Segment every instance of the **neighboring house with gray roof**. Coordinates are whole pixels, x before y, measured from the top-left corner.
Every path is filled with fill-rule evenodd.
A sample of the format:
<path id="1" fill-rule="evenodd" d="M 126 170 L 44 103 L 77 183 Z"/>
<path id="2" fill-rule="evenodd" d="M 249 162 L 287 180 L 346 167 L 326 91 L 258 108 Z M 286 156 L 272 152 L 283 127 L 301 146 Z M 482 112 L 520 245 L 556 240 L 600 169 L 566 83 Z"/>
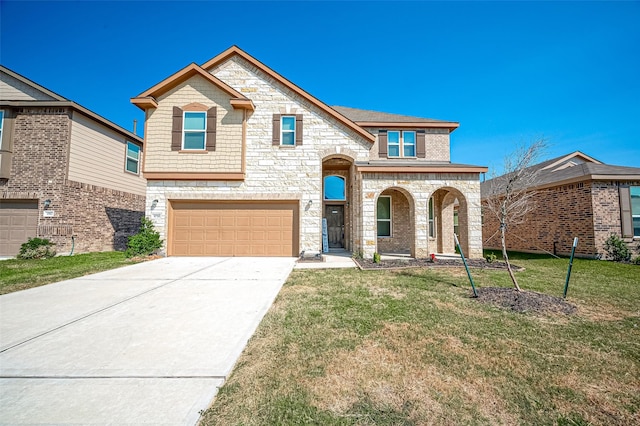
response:
<path id="1" fill-rule="evenodd" d="M 371 258 L 374 253 L 400 253 L 425 258 L 431 253 L 454 253 L 454 206 L 458 206 L 460 238 L 463 249 L 471 257 L 481 257 L 480 174 L 486 171 L 484 167 L 452 163 L 450 157 L 450 134 L 458 127 L 458 123 L 341 107 L 330 107 L 234 45 L 202 65 L 191 64 L 131 99 L 146 115 L 144 176 L 147 180 L 147 213 L 165 240 L 165 249 L 169 256 L 215 255 L 230 256 L 292 256 L 316 254 L 327 248 L 348 251 Z"/>
<path id="2" fill-rule="evenodd" d="M 0 256 L 16 256 L 22 243 L 33 237 L 47 238 L 55 242 L 58 253 L 98 251 L 126 248 L 127 237 L 137 232 L 144 211 L 146 182 L 141 173 L 143 139 L 97 114 L 3 66 L 0 66 Z"/>
<path id="3" fill-rule="evenodd" d="M 507 246 L 510 250 L 528 252 L 548 252 L 569 255 L 574 237 L 579 237 L 579 243 L 576 252 L 579 256 L 596 258 L 605 256 L 604 242 L 612 233 L 620 236 L 633 248 L 637 249 L 640 242 L 640 168 L 611 165 L 606 164 L 581 152 L 576 152 L 531 166 L 530 170 L 537 173 L 535 183 L 528 188 L 536 193 L 532 201 L 534 208 L 527 216 L 522 224 L 510 226 L 507 235 Z M 495 216 L 486 211 L 483 215 L 483 240 L 485 249 L 496 249 L 500 247 L 499 224 Z M 490 179 L 480 185 L 484 203 L 496 179 Z"/>

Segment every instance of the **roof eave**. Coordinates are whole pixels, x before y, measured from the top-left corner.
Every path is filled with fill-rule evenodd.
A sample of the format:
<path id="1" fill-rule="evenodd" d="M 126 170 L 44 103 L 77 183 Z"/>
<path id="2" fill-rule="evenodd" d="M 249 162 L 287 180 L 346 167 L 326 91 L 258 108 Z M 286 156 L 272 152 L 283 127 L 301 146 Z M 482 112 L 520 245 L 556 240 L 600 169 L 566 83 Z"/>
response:
<path id="1" fill-rule="evenodd" d="M 483 166 L 469 166 L 465 165 L 457 166 L 444 165 L 422 166 L 401 166 L 395 165 L 391 166 L 379 165 L 356 165 L 357 171 L 372 173 L 475 173 L 484 173 L 488 171 L 488 168 Z"/>
<path id="2" fill-rule="evenodd" d="M 443 128 L 447 129 L 451 132 L 459 127 L 459 123 L 455 122 L 395 122 L 373 121 L 356 121 L 355 123 L 362 127 L 369 127 L 392 128 Z"/>
<path id="3" fill-rule="evenodd" d="M 358 134 L 371 143 L 375 143 L 375 136 L 370 133 L 365 129 L 327 105 L 282 76 L 264 64 L 236 46 L 233 46 L 203 64 L 201 68 L 207 71 L 216 66 L 226 61 L 235 55 L 239 56 L 278 82 L 321 109 L 340 122 L 353 130 Z"/>

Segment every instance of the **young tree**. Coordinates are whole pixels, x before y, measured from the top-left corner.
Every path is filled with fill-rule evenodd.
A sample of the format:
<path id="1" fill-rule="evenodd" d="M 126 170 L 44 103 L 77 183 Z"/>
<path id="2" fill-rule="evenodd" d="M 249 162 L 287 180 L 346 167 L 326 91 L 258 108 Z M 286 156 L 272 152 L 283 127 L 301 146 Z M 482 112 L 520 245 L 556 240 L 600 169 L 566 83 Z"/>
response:
<path id="1" fill-rule="evenodd" d="M 511 279 L 517 291 L 521 290 L 511 267 L 506 248 L 506 232 L 510 226 L 523 223 L 527 214 L 535 207 L 533 199 L 537 191 L 531 189 L 534 185 L 541 169 L 533 167 L 540 160 L 547 148 L 546 140 L 538 140 L 528 145 L 522 145 L 513 152 L 505 157 L 503 174 L 487 181 L 484 206 L 487 213 L 495 215 L 499 222 L 499 228 L 501 239 L 502 252 Z"/>

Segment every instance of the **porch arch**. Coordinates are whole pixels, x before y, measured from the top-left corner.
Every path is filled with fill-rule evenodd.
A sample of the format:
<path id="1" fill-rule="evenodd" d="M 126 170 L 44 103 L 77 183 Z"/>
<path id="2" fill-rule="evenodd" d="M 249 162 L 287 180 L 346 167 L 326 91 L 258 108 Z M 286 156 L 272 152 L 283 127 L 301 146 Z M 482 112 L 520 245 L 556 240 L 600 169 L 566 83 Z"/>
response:
<path id="1" fill-rule="evenodd" d="M 396 186 L 386 188 L 378 194 L 375 201 L 376 237 L 376 249 L 377 253 L 406 254 L 414 257 L 416 252 L 415 245 L 415 201 L 411 192 L 404 188 Z M 378 236 L 378 208 L 381 197 L 390 197 L 390 204 L 391 209 L 390 221 L 391 231 L 389 236 Z M 381 219 L 382 223 L 386 219 Z"/>
<path id="2" fill-rule="evenodd" d="M 433 202 L 434 225 L 435 235 L 430 235 L 430 239 L 435 241 L 435 248 L 437 253 L 454 253 L 456 249 L 453 234 L 456 232 L 465 256 L 469 256 L 469 208 L 467 199 L 461 191 L 454 187 L 447 186 L 436 189 L 431 195 Z"/>

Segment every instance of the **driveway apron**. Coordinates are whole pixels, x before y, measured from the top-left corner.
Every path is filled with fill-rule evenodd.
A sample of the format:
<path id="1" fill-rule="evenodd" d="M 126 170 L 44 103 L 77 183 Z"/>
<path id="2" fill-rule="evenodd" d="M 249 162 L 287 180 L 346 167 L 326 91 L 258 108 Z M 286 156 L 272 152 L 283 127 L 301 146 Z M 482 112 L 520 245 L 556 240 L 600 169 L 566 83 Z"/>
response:
<path id="1" fill-rule="evenodd" d="M 23 291 L 0 296 L 0 424 L 153 424 L 188 425 L 197 423 L 200 410 L 206 409 L 222 384 L 294 266 L 295 258 L 177 258 L 161 259 Z"/>

